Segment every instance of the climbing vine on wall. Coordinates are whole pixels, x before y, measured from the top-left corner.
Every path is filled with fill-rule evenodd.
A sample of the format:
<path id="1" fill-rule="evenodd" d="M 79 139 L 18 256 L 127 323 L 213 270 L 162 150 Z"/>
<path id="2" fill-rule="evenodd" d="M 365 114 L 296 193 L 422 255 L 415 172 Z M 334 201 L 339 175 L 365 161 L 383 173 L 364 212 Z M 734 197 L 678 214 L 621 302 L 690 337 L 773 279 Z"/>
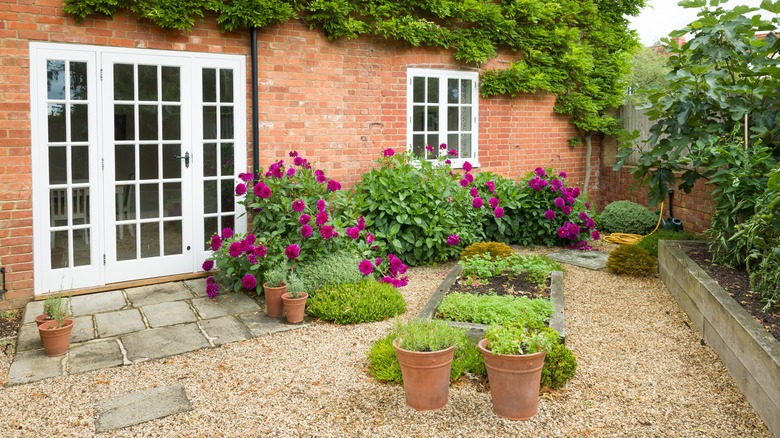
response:
<path id="1" fill-rule="evenodd" d="M 604 111 L 620 104 L 625 88 L 624 77 L 637 41 L 624 16 L 637 15 L 646 0 L 289 0 L 64 0 L 64 9 L 80 22 L 94 14 L 112 16 L 118 10 L 125 10 L 162 28 L 189 31 L 208 14 L 214 14 L 223 31 L 235 31 L 255 27 L 260 28 L 298 18 L 313 28 L 320 28 L 330 39 L 349 38 L 372 35 L 417 46 L 429 46 L 452 50 L 457 61 L 477 66 L 495 57 L 499 49 L 513 58 L 506 68 L 486 70 L 481 79 L 481 93 L 485 96 L 546 92 L 558 95 L 555 111 L 570 116 L 585 140 L 596 132 L 609 132 L 616 127 L 615 120 Z"/>

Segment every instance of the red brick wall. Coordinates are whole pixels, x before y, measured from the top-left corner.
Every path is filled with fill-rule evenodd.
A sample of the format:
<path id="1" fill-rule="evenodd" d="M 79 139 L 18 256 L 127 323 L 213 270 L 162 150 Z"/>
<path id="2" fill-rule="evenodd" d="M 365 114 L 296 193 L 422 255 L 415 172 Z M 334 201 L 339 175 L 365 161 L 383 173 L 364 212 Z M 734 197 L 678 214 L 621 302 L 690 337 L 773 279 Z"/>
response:
<path id="1" fill-rule="evenodd" d="M 259 31 L 258 49 L 261 165 L 266 167 L 271 160 L 286 157 L 288 150 L 295 148 L 348 187 L 354 184 L 386 147 L 403 150 L 406 140 L 406 69 L 410 67 L 462 69 L 448 52 L 407 46 L 378 39 L 367 38 L 349 41 L 330 41 L 319 31 L 310 31 L 301 23 L 291 22 Z M 14 0 L 5 2 L 0 15 L 0 213 L 0 266 L 7 267 L 7 293 L 0 307 L 17 306 L 33 295 L 30 115 L 28 42 L 39 41 L 246 55 L 249 70 L 249 32 L 221 34 L 212 16 L 187 34 L 162 30 L 119 13 L 113 19 L 91 18 L 77 26 L 74 19 L 63 14 L 60 0 Z M 483 169 L 512 177 L 523 175 L 538 166 L 551 166 L 568 172 L 573 183 L 584 180 L 584 148 L 571 149 L 566 141 L 577 134 L 566 118 L 553 113 L 554 96 L 545 95 L 480 99 L 480 159 Z M 594 175 L 590 189 L 598 187 L 599 152 L 593 154 Z M 483 67 L 502 67 L 508 58 L 499 58 Z M 251 128 L 250 111 L 247 107 L 247 126 Z M 248 132 L 248 148 L 251 159 L 251 136 Z M 251 96 L 247 78 L 247 103 Z"/>

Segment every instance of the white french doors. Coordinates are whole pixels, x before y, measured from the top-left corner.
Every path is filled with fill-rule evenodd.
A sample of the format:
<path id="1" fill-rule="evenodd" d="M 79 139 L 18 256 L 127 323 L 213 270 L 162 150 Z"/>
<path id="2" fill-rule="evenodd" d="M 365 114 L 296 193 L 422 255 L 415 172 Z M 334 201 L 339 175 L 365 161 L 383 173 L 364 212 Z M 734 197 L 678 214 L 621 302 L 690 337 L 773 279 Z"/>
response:
<path id="1" fill-rule="evenodd" d="M 236 169 L 246 169 L 245 120 L 245 74 L 243 57 L 233 56 L 31 43 L 31 93 L 33 152 L 35 294 L 52 290 L 86 287 L 197 271 L 207 254 L 206 239 L 225 226 L 245 230 L 246 218 L 238 218 L 234 190 Z"/>

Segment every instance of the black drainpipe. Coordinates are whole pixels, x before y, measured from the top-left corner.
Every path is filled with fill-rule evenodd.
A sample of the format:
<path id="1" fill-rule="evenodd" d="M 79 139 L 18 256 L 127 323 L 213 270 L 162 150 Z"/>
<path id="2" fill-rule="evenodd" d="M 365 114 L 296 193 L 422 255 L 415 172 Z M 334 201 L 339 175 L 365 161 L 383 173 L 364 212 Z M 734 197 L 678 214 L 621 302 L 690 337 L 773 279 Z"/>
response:
<path id="1" fill-rule="evenodd" d="M 259 142 L 258 138 L 259 126 L 258 101 L 258 71 L 257 60 L 258 56 L 257 51 L 257 28 L 252 26 L 251 31 L 251 84 L 252 125 L 252 137 L 253 159 L 252 165 L 253 175 L 257 178 L 259 171 Z"/>
<path id="2" fill-rule="evenodd" d="M 4 267 L 0 267 L 0 274 L 2 277 L 0 285 L 0 300 L 2 300 L 4 295 L 7 291 L 6 286 L 5 275 L 6 277 L 6 268 Z"/>

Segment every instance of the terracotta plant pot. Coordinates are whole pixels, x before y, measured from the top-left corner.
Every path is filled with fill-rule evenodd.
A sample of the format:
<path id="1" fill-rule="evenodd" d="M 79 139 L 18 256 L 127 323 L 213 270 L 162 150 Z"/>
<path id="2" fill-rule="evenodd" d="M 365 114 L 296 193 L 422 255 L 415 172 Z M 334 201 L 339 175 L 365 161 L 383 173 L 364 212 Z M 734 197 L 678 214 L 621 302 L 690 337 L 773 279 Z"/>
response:
<path id="1" fill-rule="evenodd" d="M 446 349 L 432 352 L 419 352 L 402 349 L 397 344 L 397 340 L 393 340 L 393 346 L 401 367 L 406 401 L 409 406 L 417 410 L 433 410 L 442 408 L 447 404 L 451 368 L 455 346 Z"/>
<path id="2" fill-rule="evenodd" d="M 264 283 L 263 285 L 266 304 L 266 313 L 269 318 L 280 318 L 284 313 L 284 306 L 281 297 L 283 294 L 287 293 L 287 286 L 285 285 L 278 287 L 271 287 Z"/>
<path id="3" fill-rule="evenodd" d="M 63 325 L 59 328 L 56 320 L 46 321 L 38 327 L 45 354 L 50 357 L 54 357 L 61 356 L 67 353 L 74 324 L 74 320 L 70 319 L 65 319 Z"/>
<path id="4" fill-rule="evenodd" d="M 300 298 L 293 298 L 290 293 L 286 293 L 281 296 L 288 323 L 299 323 L 304 321 L 305 307 L 308 297 L 308 293 L 301 293 Z"/>
<path id="5" fill-rule="evenodd" d="M 542 352 L 526 355 L 496 355 L 487 349 L 488 341 L 483 338 L 477 345 L 483 357 L 487 370 L 494 413 L 500 416 L 512 420 L 528 420 L 537 414 L 541 375 L 546 352 Z"/>
<path id="6" fill-rule="evenodd" d="M 45 314 L 40 314 L 35 317 L 35 321 L 38 327 L 41 325 L 45 322 L 50 321 L 52 320 L 50 316 L 48 314 L 44 313 Z"/>

